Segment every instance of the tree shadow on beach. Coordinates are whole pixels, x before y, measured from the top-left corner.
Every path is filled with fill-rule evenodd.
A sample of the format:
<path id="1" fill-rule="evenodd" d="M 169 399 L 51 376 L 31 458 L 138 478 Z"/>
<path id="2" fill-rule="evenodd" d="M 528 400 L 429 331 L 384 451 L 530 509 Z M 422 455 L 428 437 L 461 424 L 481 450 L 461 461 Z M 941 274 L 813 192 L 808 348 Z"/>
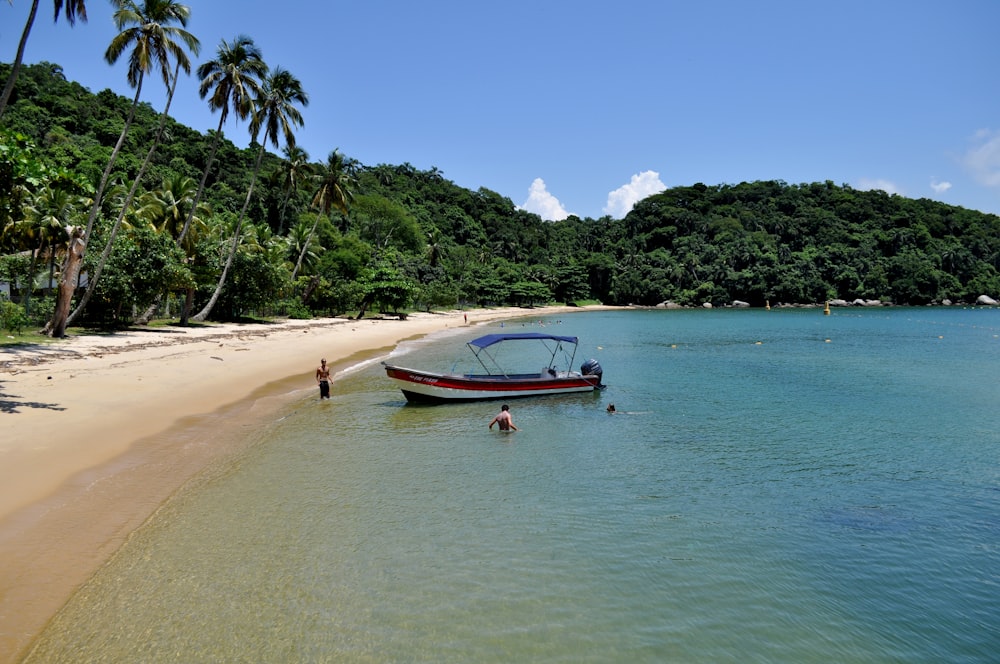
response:
<path id="1" fill-rule="evenodd" d="M 58 411 L 65 410 L 65 407 L 52 403 L 48 403 L 20 400 L 19 395 L 7 393 L 5 389 L 4 381 L 0 379 L 0 414 L 15 414 L 20 412 L 24 409 L 44 409 Z"/>
<path id="2" fill-rule="evenodd" d="M 0 384 L 0 414 L 15 414 L 21 412 L 22 409 L 44 409 L 58 411 L 65 410 L 65 407 L 56 404 L 26 401 L 19 401 L 17 395 L 8 394 L 2 391 L 2 384 Z"/>

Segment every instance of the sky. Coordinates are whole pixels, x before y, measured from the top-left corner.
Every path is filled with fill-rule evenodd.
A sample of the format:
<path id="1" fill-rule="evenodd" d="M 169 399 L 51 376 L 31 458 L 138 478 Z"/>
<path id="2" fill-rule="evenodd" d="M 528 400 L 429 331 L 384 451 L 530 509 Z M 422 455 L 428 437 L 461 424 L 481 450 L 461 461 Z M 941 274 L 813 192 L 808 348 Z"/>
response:
<path id="1" fill-rule="evenodd" d="M 269 67 L 281 66 L 299 79 L 310 100 L 295 138 L 317 163 L 335 149 L 365 165 L 409 163 L 422 170 L 434 168 L 461 187 L 492 190 L 545 219 L 623 217 L 638 200 L 669 187 L 779 180 L 794 184 L 825 181 L 937 201 L 1000 214 L 1000 43 L 995 33 L 1000 17 L 999 0 L 841 0 L 835 3 L 804 0 L 636 0 L 505 0 L 499 3 L 464 0 L 283 0 L 188 0 L 191 14 L 186 28 L 202 42 L 190 76 L 182 79 L 170 112 L 176 120 L 199 131 L 215 129 L 219 121 L 197 93 L 196 66 L 215 57 L 220 43 L 243 33 L 255 41 Z M 43 0 L 23 58 L 26 64 L 49 61 L 95 93 L 107 88 L 131 99 L 124 58 L 110 66 L 103 56 L 116 31 L 110 1 L 87 0 L 88 23 L 53 22 L 53 2 Z M 12 63 L 31 1 L 0 2 L 0 60 Z M 166 95 L 159 79 L 143 85 L 142 99 L 161 111 Z M 248 127 L 230 118 L 223 131 L 237 146 L 249 145 Z"/>

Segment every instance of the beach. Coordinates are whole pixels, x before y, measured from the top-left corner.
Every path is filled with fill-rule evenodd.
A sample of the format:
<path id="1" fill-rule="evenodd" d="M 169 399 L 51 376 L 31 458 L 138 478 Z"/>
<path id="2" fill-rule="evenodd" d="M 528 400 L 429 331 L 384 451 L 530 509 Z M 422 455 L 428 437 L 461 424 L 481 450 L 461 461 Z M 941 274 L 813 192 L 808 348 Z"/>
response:
<path id="1" fill-rule="evenodd" d="M 0 646 L 0 662 L 17 662 L 43 627 L 77 589 L 175 492 L 200 472 L 239 453 L 247 432 L 289 403 L 318 396 L 314 371 L 324 357 L 336 375 L 362 361 L 386 353 L 400 341 L 455 327 L 520 316 L 539 316 L 582 309 L 554 307 L 530 309 L 517 308 L 411 314 L 403 320 L 335 318 L 258 323 L 136 329 L 105 335 L 78 336 L 43 347 L 0 349 Z"/>

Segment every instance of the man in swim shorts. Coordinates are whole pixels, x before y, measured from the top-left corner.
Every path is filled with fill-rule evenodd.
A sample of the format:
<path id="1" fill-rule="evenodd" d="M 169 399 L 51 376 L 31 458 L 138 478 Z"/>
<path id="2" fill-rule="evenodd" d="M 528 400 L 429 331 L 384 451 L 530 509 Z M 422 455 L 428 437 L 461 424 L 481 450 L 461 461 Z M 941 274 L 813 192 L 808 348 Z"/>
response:
<path id="1" fill-rule="evenodd" d="M 511 415 L 509 411 L 509 406 L 505 404 L 501 406 L 501 411 L 489 424 L 489 428 L 491 431 L 494 424 L 498 424 L 500 431 L 518 431 L 517 427 L 513 424 Z"/>
<path id="2" fill-rule="evenodd" d="M 327 365 L 325 358 L 321 359 L 321 365 L 316 370 L 316 379 L 320 389 L 320 399 L 330 399 L 330 371 Z"/>

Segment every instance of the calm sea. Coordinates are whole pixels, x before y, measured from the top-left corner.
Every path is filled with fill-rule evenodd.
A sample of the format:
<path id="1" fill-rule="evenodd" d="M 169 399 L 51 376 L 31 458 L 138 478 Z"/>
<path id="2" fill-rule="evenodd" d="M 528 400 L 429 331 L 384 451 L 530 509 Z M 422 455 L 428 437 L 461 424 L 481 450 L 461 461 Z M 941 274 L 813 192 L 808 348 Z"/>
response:
<path id="1" fill-rule="evenodd" d="M 318 402 L 312 388 L 297 395 L 281 419 L 263 428 L 238 463 L 207 473 L 164 507 L 73 599 L 42 636 L 31 662 L 936 662 L 997 662 L 1000 649 L 1000 310 L 941 308 L 740 311 L 733 310 L 588 312 L 542 319 L 546 331 L 581 337 L 576 366 L 592 356 L 604 367 L 605 392 L 511 401 L 516 434 L 486 430 L 499 404 L 408 406 L 375 362 L 338 379 L 331 402 Z M 393 359 L 406 366 L 438 366 L 465 359 L 465 340 L 500 328 L 498 323 L 406 344 Z"/>

